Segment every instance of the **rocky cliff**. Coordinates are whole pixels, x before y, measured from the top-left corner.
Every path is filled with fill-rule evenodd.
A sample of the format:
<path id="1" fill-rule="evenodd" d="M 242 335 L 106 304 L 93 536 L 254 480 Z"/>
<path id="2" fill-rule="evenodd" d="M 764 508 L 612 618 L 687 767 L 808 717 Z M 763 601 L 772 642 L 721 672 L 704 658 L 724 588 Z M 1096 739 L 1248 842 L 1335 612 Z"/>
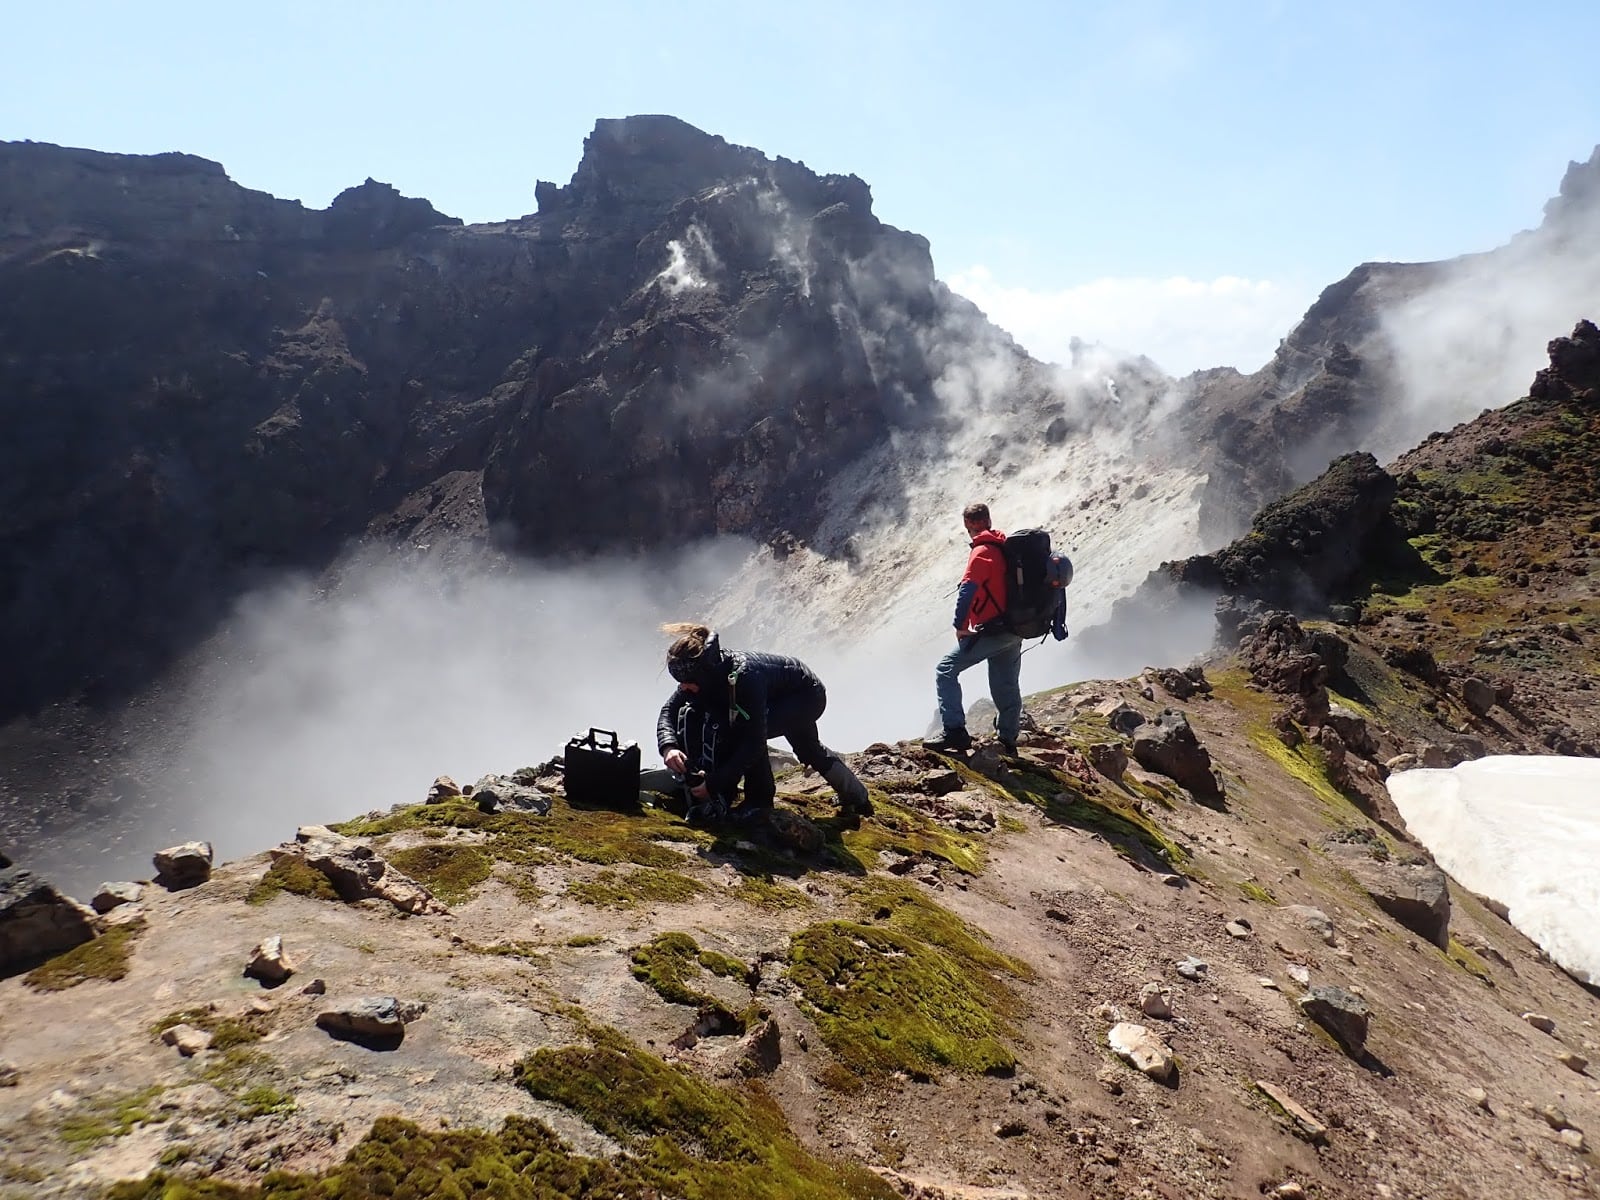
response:
<path id="1" fill-rule="evenodd" d="M 26 143 L 0 144 L 0 423 L 10 434 L 0 446 L 0 652 L 12 666 L 0 687 L 0 717 L 71 694 L 106 695 L 139 683 L 163 658 L 204 632 L 252 577 L 283 566 L 317 569 L 354 537 L 403 541 L 420 528 L 482 543 L 493 524 L 516 549 L 551 554 L 651 545 L 730 531 L 765 538 L 809 533 L 825 478 L 897 423 L 933 421 L 932 386 L 966 335 L 1020 360 L 1008 340 L 934 280 L 926 242 L 877 221 L 866 184 L 730 145 L 666 116 L 599 121 L 569 185 L 539 184 L 537 214 L 471 228 L 370 179 L 319 212 L 237 187 L 216 164 L 180 154 L 138 158 Z"/>

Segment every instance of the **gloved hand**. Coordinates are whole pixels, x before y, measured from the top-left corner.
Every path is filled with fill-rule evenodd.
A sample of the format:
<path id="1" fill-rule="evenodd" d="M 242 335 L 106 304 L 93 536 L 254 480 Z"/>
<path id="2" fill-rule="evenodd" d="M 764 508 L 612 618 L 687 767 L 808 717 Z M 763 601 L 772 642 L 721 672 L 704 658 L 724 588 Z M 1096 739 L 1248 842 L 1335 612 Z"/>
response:
<path id="1" fill-rule="evenodd" d="M 1066 640 L 1068 636 L 1068 631 L 1063 622 L 1057 622 L 1052 625 L 1051 630 L 1052 635 L 1056 641 Z"/>

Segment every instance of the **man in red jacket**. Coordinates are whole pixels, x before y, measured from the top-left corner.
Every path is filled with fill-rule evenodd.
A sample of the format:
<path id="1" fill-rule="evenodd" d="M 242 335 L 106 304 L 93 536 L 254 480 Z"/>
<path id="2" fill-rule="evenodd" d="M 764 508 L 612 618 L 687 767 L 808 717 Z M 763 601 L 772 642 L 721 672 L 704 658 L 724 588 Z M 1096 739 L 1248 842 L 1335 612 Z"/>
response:
<path id="1" fill-rule="evenodd" d="M 941 659 L 936 670 L 936 687 L 943 737 L 923 743 L 930 749 L 949 752 L 969 750 L 973 742 L 966 727 L 959 674 L 975 664 L 987 661 L 991 696 L 998 711 L 996 726 L 1003 751 L 1015 755 L 1021 715 L 1020 666 L 1023 640 L 1005 627 L 1006 571 L 1002 549 L 1006 534 L 992 528 L 988 506 L 977 502 L 962 512 L 971 547 L 968 563 L 958 589 L 954 623 L 957 647 Z"/>

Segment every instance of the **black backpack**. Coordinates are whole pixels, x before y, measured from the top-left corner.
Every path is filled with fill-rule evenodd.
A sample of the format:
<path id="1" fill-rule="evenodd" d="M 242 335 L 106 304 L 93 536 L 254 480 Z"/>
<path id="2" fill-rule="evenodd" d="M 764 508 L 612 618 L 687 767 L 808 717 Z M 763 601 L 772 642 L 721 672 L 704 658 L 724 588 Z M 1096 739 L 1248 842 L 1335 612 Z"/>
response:
<path id="1" fill-rule="evenodd" d="M 1041 529 L 1021 529 L 1009 535 L 1001 545 L 1006 567 L 1006 596 L 1003 619 L 1006 628 L 1021 638 L 1042 637 L 1049 632 L 1058 601 L 1059 591 L 1071 577 L 1070 561 L 1063 555 L 1052 554 L 1049 532 Z"/>

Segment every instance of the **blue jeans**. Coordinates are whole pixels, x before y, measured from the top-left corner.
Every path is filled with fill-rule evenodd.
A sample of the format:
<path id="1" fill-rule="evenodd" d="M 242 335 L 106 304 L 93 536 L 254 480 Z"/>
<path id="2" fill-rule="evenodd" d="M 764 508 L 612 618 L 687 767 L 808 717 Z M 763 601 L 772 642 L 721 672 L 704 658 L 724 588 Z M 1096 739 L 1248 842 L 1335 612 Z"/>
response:
<path id="1" fill-rule="evenodd" d="M 1018 737 L 1021 713 L 1020 668 L 1023 640 L 1007 631 L 973 635 L 963 639 L 955 649 L 941 659 L 936 669 L 936 689 L 941 721 L 946 729 L 965 727 L 965 717 L 958 674 L 979 663 L 987 661 L 991 697 L 998 711 L 997 732 L 1001 740 L 1014 743 Z"/>

